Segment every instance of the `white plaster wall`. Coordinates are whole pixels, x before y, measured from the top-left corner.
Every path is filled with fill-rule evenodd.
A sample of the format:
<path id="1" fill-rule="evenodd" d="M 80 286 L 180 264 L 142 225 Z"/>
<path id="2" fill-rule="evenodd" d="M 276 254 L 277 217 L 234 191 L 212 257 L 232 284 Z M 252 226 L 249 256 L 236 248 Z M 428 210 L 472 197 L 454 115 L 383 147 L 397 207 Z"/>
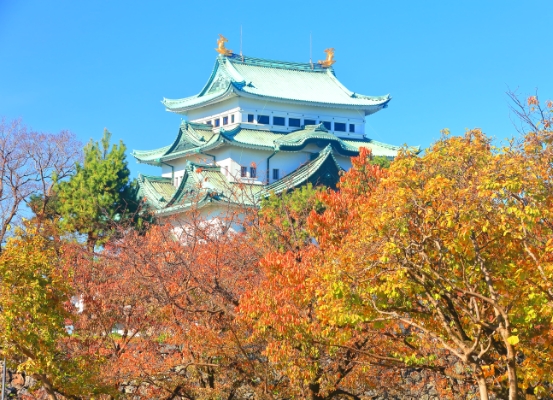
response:
<path id="1" fill-rule="evenodd" d="M 200 107 L 200 108 L 188 111 L 186 115 L 190 121 L 199 122 L 204 122 L 203 120 L 212 118 L 217 115 L 222 115 L 233 109 L 238 110 L 239 108 L 239 97 L 234 96 L 217 103 L 204 106 Z"/>
<path id="2" fill-rule="evenodd" d="M 302 151 L 300 152 L 280 152 L 270 159 L 269 172 L 269 183 L 273 183 L 275 181 L 273 178 L 273 169 L 279 168 L 279 178 L 281 179 L 285 176 L 297 169 L 300 165 L 304 164 L 310 161 L 310 153 Z"/>
<path id="3" fill-rule="evenodd" d="M 341 109 L 311 106 L 306 106 L 292 103 L 261 101 L 255 99 L 239 98 L 240 113 L 242 114 L 242 123 L 247 122 L 247 114 L 254 114 L 255 118 L 259 115 L 279 116 L 290 118 L 300 118 L 303 126 L 305 119 L 311 119 L 316 120 L 318 124 L 323 121 L 336 122 L 342 122 L 348 124 L 345 129 L 349 130 L 349 124 L 354 123 L 356 129 L 355 133 L 343 132 L 334 132 L 337 136 L 344 137 L 358 137 L 364 135 L 364 128 L 365 116 L 363 112 L 356 110 Z M 286 127 L 271 125 L 259 125 L 256 123 L 253 125 L 264 127 L 271 130 L 286 132 L 299 129 L 296 127 Z M 272 123 L 272 117 L 270 122 Z"/>
<path id="4" fill-rule="evenodd" d="M 352 157 L 347 157 L 335 154 L 336 160 L 337 160 L 339 165 L 345 170 L 347 171 L 348 170 L 352 167 L 351 158 Z"/>
<path id="5" fill-rule="evenodd" d="M 266 177 L 266 159 L 273 153 L 269 151 L 258 150 L 236 147 L 229 148 L 229 159 L 226 165 L 229 171 L 229 179 L 234 180 L 238 180 L 255 184 L 261 184 L 265 183 Z M 240 176 L 242 166 L 247 167 L 248 169 L 247 177 L 244 178 Z M 256 177 L 252 178 L 250 175 L 250 166 L 256 166 Z"/>
<path id="6" fill-rule="evenodd" d="M 166 164 L 162 164 L 162 177 L 171 178 L 173 173 L 171 168 L 168 164 L 172 165 L 174 169 L 174 173 L 175 181 L 172 183 L 176 186 L 180 185 L 181 180 L 184 175 L 184 171 L 187 163 L 189 161 L 200 164 L 206 164 L 211 165 L 213 161 L 212 157 L 201 154 L 192 154 L 190 156 L 167 161 Z"/>
<path id="7" fill-rule="evenodd" d="M 199 209 L 199 216 L 194 222 L 211 231 L 215 235 L 223 233 L 239 233 L 244 231 L 243 223 L 246 216 L 243 209 L 233 206 L 227 204 L 213 203 Z M 190 240 L 190 235 L 193 235 L 193 225 L 187 217 L 186 213 L 169 216 L 164 218 L 168 222 L 173 226 L 173 231 L 176 237 L 183 242 Z"/>
<path id="8" fill-rule="evenodd" d="M 216 131 L 222 127 L 228 130 L 232 129 L 241 123 L 245 127 L 272 130 L 282 132 L 289 132 L 299 129 L 298 127 L 281 126 L 273 125 L 272 117 L 277 116 L 288 118 L 299 118 L 304 126 L 304 119 L 315 120 L 317 124 L 323 121 L 345 123 L 347 132 L 330 131 L 340 137 L 361 137 L 365 131 L 365 116 L 363 111 L 302 105 L 292 103 L 276 102 L 238 97 L 234 96 L 215 104 L 205 106 L 198 109 L 188 111 L 187 115 L 190 121 L 202 123 L 209 121 L 214 125 L 214 119 L 220 119 L 221 127 L 214 127 Z M 257 124 L 257 115 L 269 115 L 271 124 Z M 254 124 L 247 122 L 248 113 L 254 115 Z M 355 124 L 355 133 L 349 133 L 349 124 Z M 228 125 L 223 125 L 223 116 L 228 116 Z M 231 123 L 231 115 L 235 115 L 235 122 Z"/>

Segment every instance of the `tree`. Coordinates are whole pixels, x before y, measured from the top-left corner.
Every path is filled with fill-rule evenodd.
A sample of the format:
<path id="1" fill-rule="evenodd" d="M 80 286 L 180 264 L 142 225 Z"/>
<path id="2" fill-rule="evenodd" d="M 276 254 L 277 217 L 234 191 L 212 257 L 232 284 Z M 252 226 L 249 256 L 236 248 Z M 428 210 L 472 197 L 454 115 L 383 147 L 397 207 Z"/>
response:
<path id="1" fill-rule="evenodd" d="M 107 240 L 115 222 L 120 223 L 131 220 L 135 217 L 138 206 L 135 196 L 134 186 L 129 180 L 130 172 L 127 166 L 125 152 L 126 148 L 123 143 L 109 147 L 111 135 L 105 128 L 101 143 L 90 141 L 84 149 L 84 163 L 76 165 L 76 171 L 68 181 L 61 181 L 57 183 L 56 190 L 60 205 L 58 211 L 62 218 L 62 226 L 67 230 L 87 235 L 87 244 L 91 249 L 97 244 L 103 244 Z"/>
<path id="2" fill-rule="evenodd" d="M 105 361 L 99 374 L 104 383 L 119 388 L 123 385 L 136 398 L 179 398 L 184 399 L 241 398 L 246 394 L 255 394 L 257 398 L 271 398 L 267 383 L 272 376 L 265 361 L 261 356 L 262 344 L 248 341 L 249 327 L 235 319 L 235 309 L 244 293 L 250 291 L 258 282 L 257 263 L 258 257 L 244 233 L 213 234 L 213 226 L 204 219 L 197 210 L 190 210 L 180 228 L 187 240 L 176 240 L 174 225 L 154 226 L 143 235 L 131 230 L 126 230 L 106 244 L 102 252 L 94 253 L 76 246 L 66 263 L 77 266 L 72 284 L 82 295 L 83 313 L 75 327 L 75 333 L 87 344 L 81 351 L 102 354 Z M 243 210 L 229 212 L 227 217 L 234 220 Z M 233 224 L 226 218 L 222 224 Z"/>
<path id="3" fill-rule="evenodd" d="M 261 200 L 259 215 L 251 222 L 250 233 L 263 241 L 263 245 L 258 247 L 263 248 L 265 252 L 269 249 L 279 249 L 283 251 L 296 250 L 303 247 L 310 242 L 311 238 L 307 228 L 307 218 L 312 211 L 323 212 L 323 204 L 317 197 L 318 193 L 322 191 L 323 187 L 314 188 L 310 182 L 306 185 L 278 195 L 273 194 Z"/>
<path id="4" fill-rule="evenodd" d="M 56 134 L 43 133 L 30 130 L 19 121 L 13 121 L 8 124 L 3 118 L 0 124 L 0 253 L 10 225 L 16 221 L 21 212 L 23 205 L 30 204 L 32 194 L 37 196 L 32 206 L 37 216 L 42 216 L 50 205 L 54 194 L 52 190 L 54 177 L 58 180 L 64 179 L 74 171 L 75 164 L 81 156 L 79 143 L 74 135 L 66 130 Z"/>
<path id="5" fill-rule="evenodd" d="M 331 216 L 340 212 L 340 208 L 327 203 L 327 212 L 312 221 L 317 227 L 317 237 L 327 256 L 314 266 L 314 274 L 322 282 L 317 310 L 328 314 L 331 321 L 344 321 L 359 329 L 375 321 L 386 325 L 402 327 L 406 341 L 414 352 L 401 354 L 397 357 L 408 363 L 427 364 L 416 352 L 427 353 L 433 349 L 446 350 L 464 364 L 466 377 L 478 384 L 481 399 L 488 399 L 490 390 L 498 391 L 499 396 L 515 400 L 523 392 L 542 396 L 553 378 L 552 341 L 553 298 L 552 293 L 553 262 L 551 258 L 553 197 L 552 138 L 550 115 L 542 114 L 538 129 L 527 133 L 519 146 L 514 142 L 502 149 L 496 149 L 480 130 L 471 130 L 463 137 L 451 137 L 447 133 L 420 158 L 406 152 L 393 162 L 384 177 L 373 176 L 378 182 L 368 195 L 357 199 L 361 207 L 338 246 L 329 245 L 318 237 L 328 237 L 329 224 L 343 224 L 342 218 L 335 222 Z M 531 98 L 528 105 L 537 105 L 537 99 Z M 344 186 L 350 184 L 351 176 L 346 176 Z M 549 113 L 553 104 L 548 103 Z"/>
<path id="6" fill-rule="evenodd" d="M 400 385 L 402 380 L 400 372 L 409 366 L 400 358 L 393 355 L 413 351 L 401 340 L 399 329 L 379 326 L 377 322 L 361 326 L 359 317 L 350 311 L 336 314 L 333 303 L 326 300 L 326 307 L 321 298 L 331 271 L 324 273 L 319 266 L 332 257 L 331 252 L 342 247 L 359 214 L 359 207 L 376 186 L 383 172 L 379 166 L 374 166 L 367 150 L 362 150 L 360 157 L 353 159 L 354 167 L 341 179 L 339 192 L 329 190 L 315 191 L 310 188 L 298 189 L 281 198 L 268 198 L 261 211 L 259 229 L 266 235 L 255 235 L 271 239 L 262 241 L 265 253 L 260 262 L 263 278 L 254 290 L 244 294 L 239 307 L 240 315 L 253 329 L 252 339 L 267 341 L 264 352 L 273 367 L 289 384 L 278 392 L 279 398 L 296 397 L 315 399 L 360 398 L 369 390 L 381 387 L 381 382 L 385 380 L 388 393 L 401 393 Z M 340 280 L 334 279 L 333 294 L 340 297 L 342 290 Z M 417 352 L 420 358 L 429 354 Z M 335 264 L 336 271 L 344 267 Z"/>
<path id="7" fill-rule="evenodd" d="M 77 320 L 74 308 L 69 301 L 73 293 L 67 279 L 67 272 L 60 261 L 60 249 L 56 249 L 53 244 L 45 239 L 36 226 L 27 224 L 27 230 L 18 229 L 8 242 L 4 252 L 0 256 L 0 326 L 0 354 L 7 359 L 9 367 L 26 373 L 39 381 L 50 399 L 55 400 L 58 394 L 68 397 L 91 395 L 97 390 L 93 382 L 95 366 L 90 357 L 83 355 L 75 358 L 71 350 L 74 339 L 70 336 L 68 325 Z"/>

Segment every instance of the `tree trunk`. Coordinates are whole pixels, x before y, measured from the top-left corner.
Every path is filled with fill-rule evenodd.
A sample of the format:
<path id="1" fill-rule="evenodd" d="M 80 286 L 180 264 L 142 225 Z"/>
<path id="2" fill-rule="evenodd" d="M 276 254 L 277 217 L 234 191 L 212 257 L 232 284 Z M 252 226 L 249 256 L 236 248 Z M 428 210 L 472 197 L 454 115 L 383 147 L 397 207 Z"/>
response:
<path id="1" fill-rule="evenodd" d="M 508 359 L 507 366 L 508 370 L 507 371 L 509 386 L 509 393 L 508 400 L 518 400 L 518 385 L 516 371 L 516 361 L 513 356 L 513 359 Z"/>
<path id="2" fill-rule="evenodd" d="M 516 355 L 513 346 L 509 341 L 510 331 L 507 329 L 503 329 L 501 332 L 507 352 L 506 359 L 507 357 L 507 369 L 508 383 L 509 389 L 508 400 L 518 400 L 518 381 L 516 371 Z"/>
<path id="3" fill-rule="evenodd" d="M 58 400 L 55 389 L 54 388 L 52 384 L 45 374 L 35 374 L 32 376 L 36 379 L 41 381 L 46 392 L 49 400 Z"/>
<path id="4" fill-rule="evenodd" d="M 487 387 L 485 378 L 482 373 L 481 371 L 477 373 L 477 379 L 479 390 L 480 396 L 480 400 L 489 400 L 488 390 Z"/>
<path id="5" fill-rule="evenodd" d="M 94 253 L 95 246 L 97 241 L 97 238 L 94 232 L 93 231 L 89 231 L 87 235 L 87 246 L 88 250 L 92 253 Z"/>
<path id="6" fill-rule="evenodd" d="M 310 392 L 310 400 L 322 400 L 322 398 L 320 395 L 320 384 L 317 382 L 312 382 L 308 385 Z"/>

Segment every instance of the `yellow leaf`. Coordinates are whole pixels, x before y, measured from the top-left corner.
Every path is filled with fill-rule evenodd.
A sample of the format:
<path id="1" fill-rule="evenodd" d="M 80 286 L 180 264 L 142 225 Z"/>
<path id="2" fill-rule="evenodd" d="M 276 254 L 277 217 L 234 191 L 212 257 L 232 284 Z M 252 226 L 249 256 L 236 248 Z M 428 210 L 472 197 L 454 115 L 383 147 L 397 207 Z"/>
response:
<path id="1" fill-rule="evenodd" d="M 510 336 L 507 340 L 511 345 L 515 345 L 519 343 L 519 339 L 518 336 Z"/>

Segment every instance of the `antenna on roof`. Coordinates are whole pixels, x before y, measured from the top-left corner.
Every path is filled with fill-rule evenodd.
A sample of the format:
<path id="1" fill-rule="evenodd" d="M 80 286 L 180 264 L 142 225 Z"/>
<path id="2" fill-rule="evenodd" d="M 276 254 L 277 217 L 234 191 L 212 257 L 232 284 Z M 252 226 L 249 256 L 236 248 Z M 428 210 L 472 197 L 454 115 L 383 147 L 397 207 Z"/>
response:
<path id="1" fill-rule="evenodd" d="M 310 55 L 309 64 L 310 62 L 311 69 L 313 69 L 312 54 L 312 32 L 310 32 Z"/>
<path id="2" fill-rule="evenodd" d="M 244 57 L 242 51 L 242 36 L 243 38 L 242 31 L 242 24 L 240 27 L 240 56 L 243 63 L 244 61 Z"/>

